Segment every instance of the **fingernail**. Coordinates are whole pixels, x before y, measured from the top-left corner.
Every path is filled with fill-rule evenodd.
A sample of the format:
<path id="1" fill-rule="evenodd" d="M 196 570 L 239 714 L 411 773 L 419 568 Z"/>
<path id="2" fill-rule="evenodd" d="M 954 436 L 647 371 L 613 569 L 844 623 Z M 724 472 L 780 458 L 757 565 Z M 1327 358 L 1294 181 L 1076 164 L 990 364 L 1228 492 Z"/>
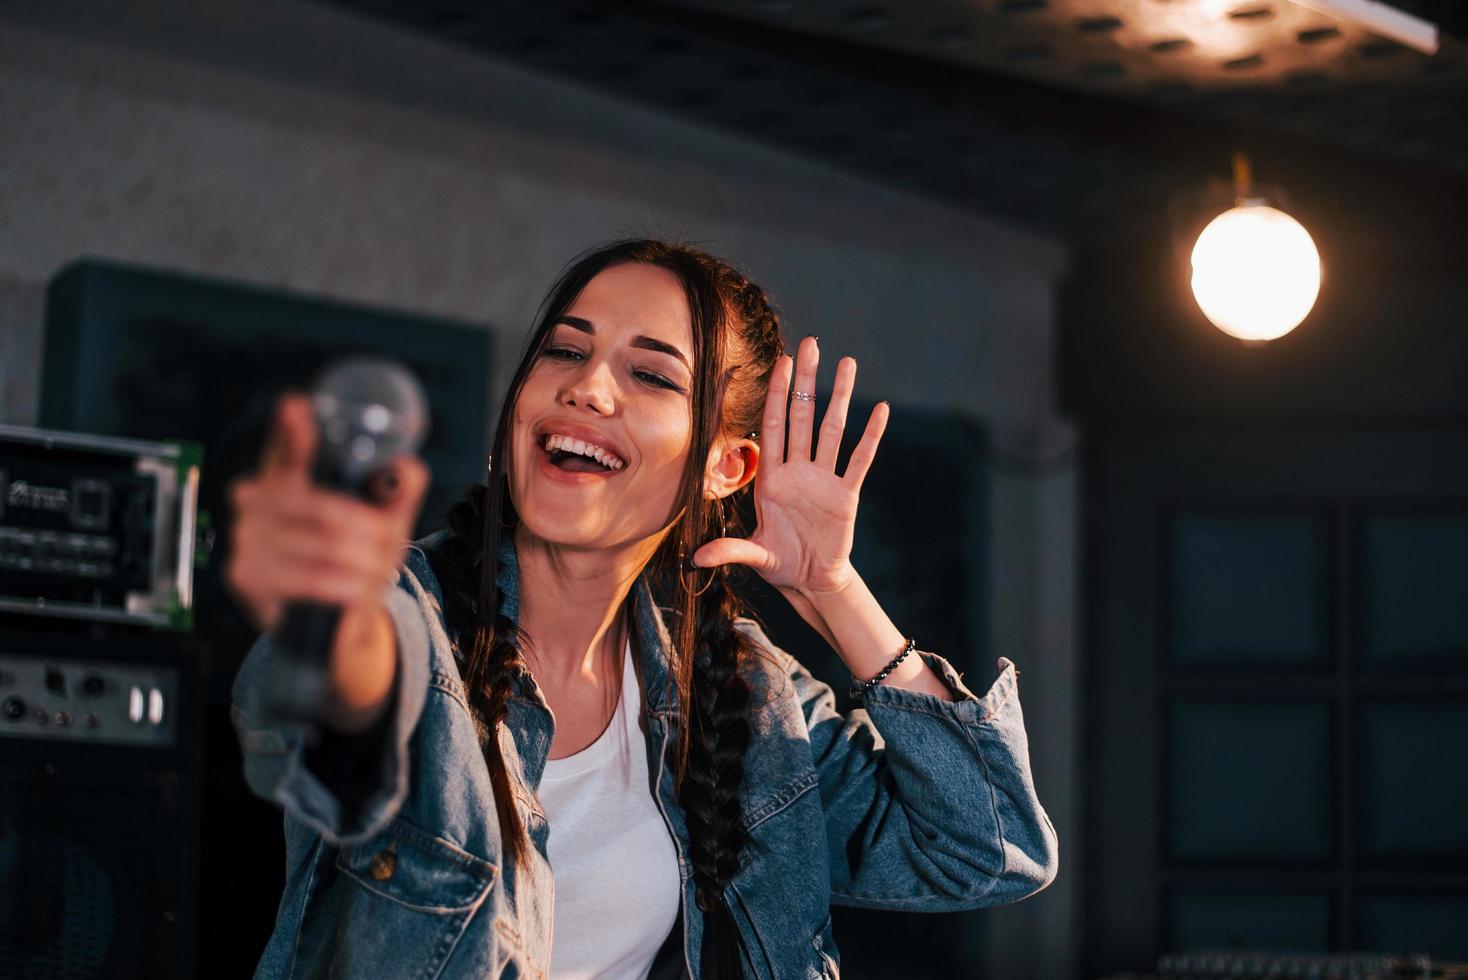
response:
<path id="1" fill-rule="evenodd" d="M 373 490 L 373 495 L 380 503 L 387 503 L 391 501 L 397 496 L 400 482 L 396 474 L 390 470 L 379 473 L 375 479 L 375 486 Z"/>

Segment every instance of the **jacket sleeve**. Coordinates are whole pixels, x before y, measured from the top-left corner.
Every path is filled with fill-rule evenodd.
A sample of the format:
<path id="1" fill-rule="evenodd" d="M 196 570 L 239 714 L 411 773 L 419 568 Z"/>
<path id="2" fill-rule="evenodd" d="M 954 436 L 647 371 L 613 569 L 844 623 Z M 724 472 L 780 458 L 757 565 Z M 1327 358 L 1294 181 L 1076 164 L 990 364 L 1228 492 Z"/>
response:
<path id="1" fill-rule="evenodd" d="M 1008 659 L 999 658 L 999 677 L 981 698 L 972 693 L 948 661 L 935 653 L 918 652 L 957 700 L 949 702 L 933 695 L 881 684 L 865 695 L 865 707 L 838 714 L 832 690 L 792 658 L 788 669 L 805 716 L 825 812 L 833 903 L 860 907 L 931 911 L 953 911 L 1015 902 L 1048 886 L 1058 872 L 1058 842 L 1054 827 L 1036 795 L 1030 770 L 1027 740 L 1017 689 L 1017 670 Z"/>
<path id="2" fill-rule="evenodd" d="M 231 717 L 242 747 L 245 780 L 254 793 L 281 806 L 291 817 L 320 834 L 330 844 L 340 846 L 355 843 L 379 832 L 398 812 L 407 796 L 409 783 L 409 742 L 424 707 L 429 679 L 429 641 L 426 610 L 431 608 L 414 570 L 423 575 L 426 564 L 414 548 L 393 584 L 384 588 L 383 601 L 393 626 L 398 665 L 387 714 L 373 729 L 359 736 L 326 733 L 318 745 L 308 748 L 298 727 L 268 720 L 262 708 L 269 668 L 280 650 L 271 635 L 263 633 L 246 655 L 232 686 Z"/>

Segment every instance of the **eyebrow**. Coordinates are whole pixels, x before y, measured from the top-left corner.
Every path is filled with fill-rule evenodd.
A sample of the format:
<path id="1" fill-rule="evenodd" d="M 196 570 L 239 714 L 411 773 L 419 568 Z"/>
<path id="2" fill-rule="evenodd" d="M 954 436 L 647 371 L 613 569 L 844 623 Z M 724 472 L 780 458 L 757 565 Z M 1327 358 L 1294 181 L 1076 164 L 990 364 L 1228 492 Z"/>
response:
<path id="1" fill-rule="evenodd" d="M 681 350 L 674 346 L 658 339 L 645 335 L 639 335 L 632 340 L 631 346 L 664 353 L 675 357 L 679 360 L 691 371 L 691 365 Z M 584 318 L 566 315 L 561 317 L 559 322 L 591 335 L 595 335 L 595 329 L 592 323 Z"/>

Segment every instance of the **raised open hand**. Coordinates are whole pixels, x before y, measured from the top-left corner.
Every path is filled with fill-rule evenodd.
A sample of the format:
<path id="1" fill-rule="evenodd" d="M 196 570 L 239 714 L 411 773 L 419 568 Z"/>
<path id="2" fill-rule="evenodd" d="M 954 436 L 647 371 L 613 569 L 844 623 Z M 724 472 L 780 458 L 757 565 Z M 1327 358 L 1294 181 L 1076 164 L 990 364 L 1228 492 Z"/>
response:
<path id="1" fill-rule="evenodd" d="M 761 454 L 753 486 L 757 525 L 749 538 L 717 538 L 698 549 L 693 556 L 694 565 L 709 567 L 730 563 L 746 564 L 789 597 L 792 592 L 809 599 L 840 592 L 857 577 L 850 560 L 860 489 L 890 415 L 890 406 L 882 401 L 872 411 L 863 434 L 851 454 L 844 475 L 834 472 L 856 373 L 856 359 L 846 356 L 838 364 L 831 400 L 825 412 L 812 459 L 812 434 L 815 414 L 814 393 L 819 354 L 816 338 L 807 336 L 797 350 L 798 359 L 782 355 L 772 372 L 763 416 Z M 792 367 L 795 377 L 795 396 L 790 391 Z M 786 443 L 787 397 L 789 436 Z"/>

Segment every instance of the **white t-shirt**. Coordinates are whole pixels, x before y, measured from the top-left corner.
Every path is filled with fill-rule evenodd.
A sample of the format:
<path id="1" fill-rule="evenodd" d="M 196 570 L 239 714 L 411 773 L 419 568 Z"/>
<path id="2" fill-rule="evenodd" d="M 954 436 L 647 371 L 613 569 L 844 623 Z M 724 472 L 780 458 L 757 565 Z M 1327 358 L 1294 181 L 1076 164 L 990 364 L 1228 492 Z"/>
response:
<path id="1" fill-rule="evenodd" d="M 646 740 L 638 724 L 641 699 L 629 639 L 624 658 L 621 697 L 608 726 L 592 745 L 566 758 L 548 761 L 537 792 L 549 826 L 548 856 L 556 885 L 550 973 L 553 980 L 642 980 L 678 917 L 681 886 L 676 852 L 650 787 Z"/>

